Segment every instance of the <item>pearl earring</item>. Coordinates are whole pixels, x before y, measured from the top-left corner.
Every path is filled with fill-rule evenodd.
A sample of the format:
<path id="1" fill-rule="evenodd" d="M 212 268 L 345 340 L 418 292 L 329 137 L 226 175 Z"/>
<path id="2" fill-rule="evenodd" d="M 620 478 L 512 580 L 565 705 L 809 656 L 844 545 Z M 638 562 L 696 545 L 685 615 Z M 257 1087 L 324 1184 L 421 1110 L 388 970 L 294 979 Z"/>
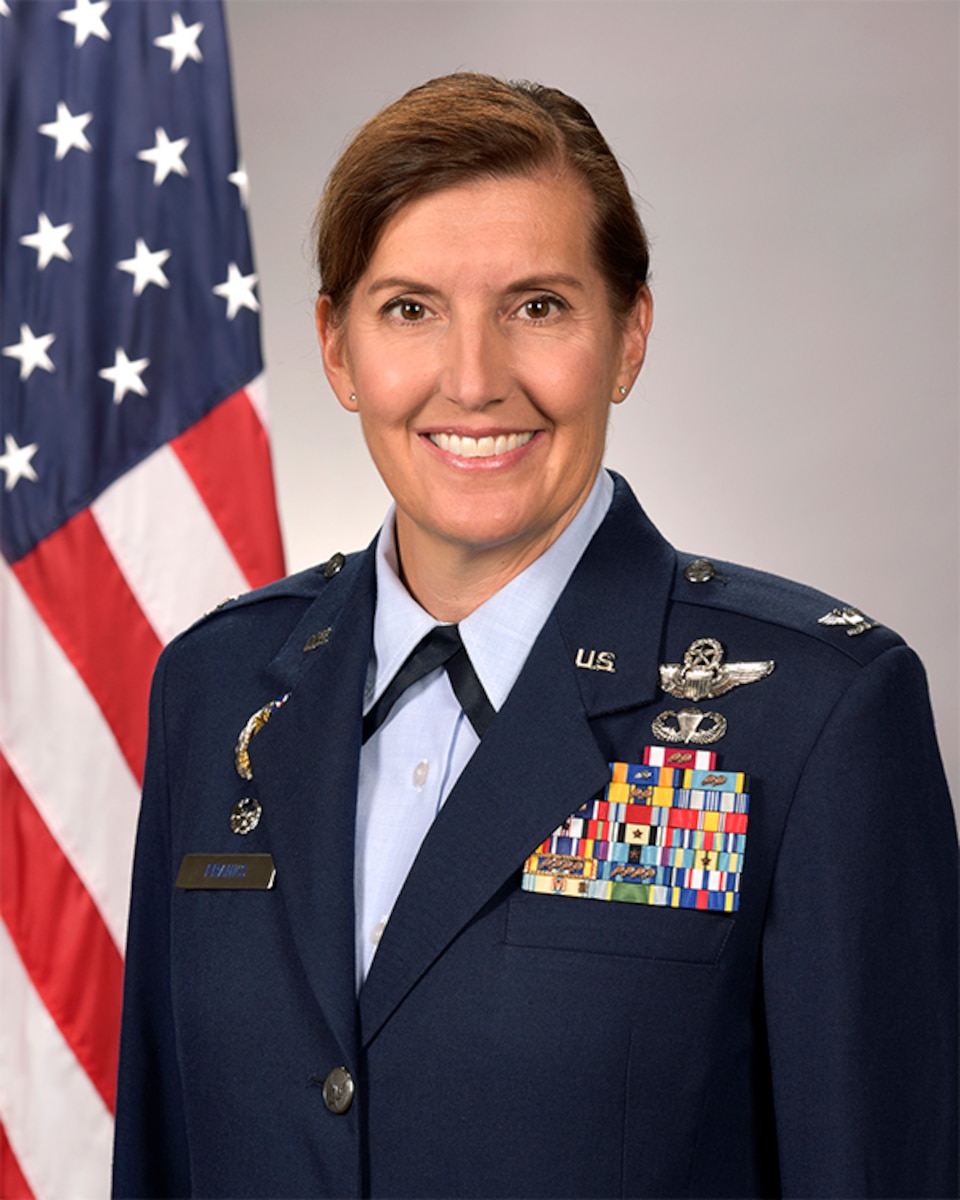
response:
<path id="1" fill-rule="evenodd" d="M 357 398 L 357 396 L 355 392 L 351 392 L 349 395 L 349 400 L 352 402 L 356 402 Z"/>

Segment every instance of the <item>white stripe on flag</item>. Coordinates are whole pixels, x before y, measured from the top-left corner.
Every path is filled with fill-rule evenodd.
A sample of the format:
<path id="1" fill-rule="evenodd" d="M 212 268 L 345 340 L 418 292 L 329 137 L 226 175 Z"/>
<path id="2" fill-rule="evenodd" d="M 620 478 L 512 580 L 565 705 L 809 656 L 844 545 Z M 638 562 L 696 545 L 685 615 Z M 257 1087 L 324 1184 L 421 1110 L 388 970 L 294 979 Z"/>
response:
<path id="1" fill-rule="evenodd" d="M 269 430 L 269 413 L 265 372 L 261 374 L 243 387 L 265 430 Z"/>
<path id="2" fill-rule="evenodd" d="M 249 591 L 248 583 L 176 453 L 166 445 L 121 477 L 90 506 L 93 516 L 139 604 L 161 640 L 165 643 L 227 597 Z"/>
<path id="3" fill-rule="evenodd" d="M 138 786 L 100 710 L 67 657 L 29 601 L 9 566 L 0 558 L 0 644 L 4 666 L 0 676 L 0 746 L 39 813 L 93 899 L 121 953 L 125 942 L 131 864 L 139 801 Z"/>
<path id="4" fill-rule="evenodd" d="M 102 1100 L 58 1030 L 24 970 L 4 924 L 0 920 L 0 978 L 2 982 L 3 1018 L 0 1022 L 0 1119 L 5 1127 L 23 1173 L 34 1194 L 62 1200 L 91 1200 L 109 1196 L 113 1122 Z"/>

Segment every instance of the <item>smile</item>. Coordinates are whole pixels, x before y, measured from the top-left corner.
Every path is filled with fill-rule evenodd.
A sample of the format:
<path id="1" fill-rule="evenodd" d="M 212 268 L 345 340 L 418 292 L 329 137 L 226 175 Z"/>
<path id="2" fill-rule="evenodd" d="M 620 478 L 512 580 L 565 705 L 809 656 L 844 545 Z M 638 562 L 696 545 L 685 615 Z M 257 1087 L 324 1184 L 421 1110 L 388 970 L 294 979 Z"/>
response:
<path id="1" fill-rule="evenodd" d="M 482 437 L 476 438 L 469 436 L 444 433 L 433 433 L 428 435 L 430 441 L 443 451 L 465 458 L 488 458 L 515 450 L 527 444 L 533 436 L 533 431 L 524 433 Z"/>

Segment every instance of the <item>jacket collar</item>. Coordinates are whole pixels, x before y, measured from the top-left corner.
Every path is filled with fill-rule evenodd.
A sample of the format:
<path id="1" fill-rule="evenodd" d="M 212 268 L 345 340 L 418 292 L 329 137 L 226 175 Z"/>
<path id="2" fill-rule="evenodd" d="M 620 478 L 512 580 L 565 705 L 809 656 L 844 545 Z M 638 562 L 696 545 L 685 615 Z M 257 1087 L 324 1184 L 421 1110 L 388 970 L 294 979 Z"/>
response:
<path id="1" fill-rule="evenodd" d="M 277 867 L 277 893 L 288 914 L 291 931 L 304 971 L 346 1062 L 355 1061 L 357 1018 L 354 963 L 354 831 L 363 687 L 370 655 L 374 603 L 373 552 L 351 557 L 339 575 L 324 584 L 268 668 L 269 685 L 277 696 L 290 693 L 281 713 L 257 734 L 254 757 L 257 786 L 268 818 L 270 843 Z"/>
<path id="2" fill-rule="evenodd" d="M 658 695 L 657 664 L 676 555 L 645 517 L 627 485 L 617 477 L 613 504 L 537 641 L 509 697 L 425 838 L 391 915 L 360 997 L 362 1040 L 367 1044 L 430 965 L 498 890 L 511 883 L 529 853 L 578 806 L 601 790 L 609 778 L 609 767 L 591 728 L 591 720 L 650 702 Z M 464 851 L 482 840 L 482 853 Z"/>
<path id="3" fill-rule="evenodd" d="M 674 579 L 676 552 L 649 521 L 626 482 L 614 473 L 615 491 L 608 515 L 587 548 L 555 611 L 587 717 L 593 717 L 633 707 L 652 701 L 658 693 L 658 671 L 664 619 Z"/>

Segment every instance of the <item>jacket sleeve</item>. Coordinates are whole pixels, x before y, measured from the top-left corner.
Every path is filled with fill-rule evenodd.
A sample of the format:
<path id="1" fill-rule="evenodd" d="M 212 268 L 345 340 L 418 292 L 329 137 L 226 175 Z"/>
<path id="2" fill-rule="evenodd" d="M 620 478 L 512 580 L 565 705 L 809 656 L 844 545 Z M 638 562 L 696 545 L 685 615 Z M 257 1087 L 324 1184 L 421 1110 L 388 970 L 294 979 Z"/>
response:
<path id="1" fill-rule="evenodd" d="M 763 984 L 783 1195 L 800 1197 L 957 1196 L 957 849 L 953 814 L 939 757 L 923 671 L 914 654 L 902 645 L 888 650 L 863 669 L 836 705 L 807 762 L 786 824 L 775 871 L 763 946 Z"/>
<path id="2" fill-rule="evenodd" d="M 113 1195 L 117 1197 L 187 1196 L 192 1194 L 171 993 L 170 913 L 175 865 L 171 861 L 163 691 L 166 659 L 162 657 L 153 682 L 150 707 L 150 737 L 134 864 L 132 895 L 127 941 L 113 1171 Z"/>

